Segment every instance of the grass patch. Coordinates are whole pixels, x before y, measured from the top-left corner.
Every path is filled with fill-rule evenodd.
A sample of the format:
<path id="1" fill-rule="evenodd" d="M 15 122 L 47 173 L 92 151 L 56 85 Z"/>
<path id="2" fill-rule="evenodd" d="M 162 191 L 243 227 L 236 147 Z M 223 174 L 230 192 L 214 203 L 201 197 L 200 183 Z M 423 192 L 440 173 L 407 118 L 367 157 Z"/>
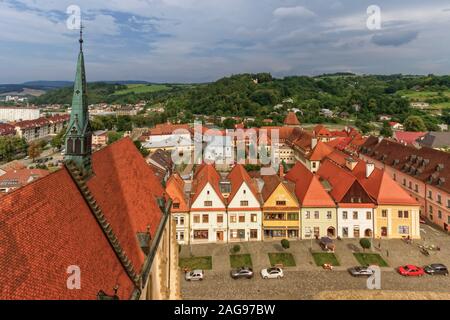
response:
<path id="1" fill-rule="evenodd" d="M 232 268 L 248 267 L 252 267 L 252 262 L 251 255 L 249 254 L 241 254 L 239 255 L 230 255 L 230 264 Z"/>
<path id="2" fill-rule="evenodd" d="M 289 253 L 268 253 L 269 259 L 272 266 L 274 266 L 278 264 L 281 264 L 286 267 L 292 267 L 296 266 L 296 264 L 293 256 Z"/>
<path id="3" fill-rule="evenodd" d="M 207 270 L 211 270 L 212 268 L 212 259 L 211 255 L 206 257 L 200 257 L 184 258 L 180 258 L 179 261 L 179 265 L 182 269 L 186 267 L 192 270 L 197 269 Z"/>
<path id="4" fill-rule="evenodd" d="M 354 255 L 357 261 L 363 266 L 376 265 L 382 267 L 388 267 L 388 265 L 384 259 L 378 254 L 374 253 L 354 253 Z"/>
<path id="5" fill-rule="evenodd" d="M 340 266 L 340 264 L 335 254 L 334 253 L 316 252 L 317 253 L 312 253 L 314 260 L 317 266 L 322 266 L 325 264 L 330 264 L 333 266 Z"/>

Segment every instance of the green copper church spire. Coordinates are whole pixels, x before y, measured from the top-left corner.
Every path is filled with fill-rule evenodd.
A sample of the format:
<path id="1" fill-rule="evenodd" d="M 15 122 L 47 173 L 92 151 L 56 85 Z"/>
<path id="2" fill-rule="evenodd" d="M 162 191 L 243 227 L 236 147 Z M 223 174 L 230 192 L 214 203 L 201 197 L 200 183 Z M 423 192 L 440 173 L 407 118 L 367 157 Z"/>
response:
<path id="1" fill-rule="evenodd" d="M 92 172 L 91 158 L 92 150 L 92 133 L 89 121 L 89 116 L 87 96 L 87 88 L 83 50 L 83 26 L 80 26 L 80 37 L 79 41 L 80 45 L 74 89 L 70 122 L 66 136 L 66 150 L 65 161 L 74 163 L 83 174 L 89 176 Z"/>

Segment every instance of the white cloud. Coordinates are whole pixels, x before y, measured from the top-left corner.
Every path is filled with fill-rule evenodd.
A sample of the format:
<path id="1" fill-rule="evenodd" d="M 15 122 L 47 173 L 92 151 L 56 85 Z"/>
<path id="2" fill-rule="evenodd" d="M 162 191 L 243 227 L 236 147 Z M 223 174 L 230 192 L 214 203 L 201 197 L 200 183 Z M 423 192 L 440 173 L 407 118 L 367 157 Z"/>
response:
<path id="1" fill-rule="evenodd" d="M 302 6 L 298 6 L 294 7 L 280 7 L 275 10 L 274 10 L 273 14 L 276 18 L 280 19 L 291 18 L 309 18 L 314 17 L 317 15 L 315 13 L 308 9 Z"/>

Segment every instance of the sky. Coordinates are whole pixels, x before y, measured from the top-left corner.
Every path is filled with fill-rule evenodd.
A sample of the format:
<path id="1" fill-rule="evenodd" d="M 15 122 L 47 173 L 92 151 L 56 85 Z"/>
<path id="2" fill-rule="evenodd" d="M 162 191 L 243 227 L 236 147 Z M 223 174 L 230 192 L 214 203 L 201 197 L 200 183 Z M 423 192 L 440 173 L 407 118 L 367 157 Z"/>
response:
<path id="1" fill-rule="evenodd" d="M 209 82 L 231 74 L 269 72 L 276 77 L 295 75 L 313 75 L 338 72 L 353 72 L 359 74 L 450 74 L 450 0 L 196 0 L 0 0 L 0 83 L 18 83 L 37 80 L 73 80 L 78 47 L 78 31 L 67 28 L 68 6 L 75 5 L 80 7 L 84 26 L 84 48 L 88 81 L 117 80 L 144 80 L 154 82 Z M 368 28 L 367 21 L 373 17 L 367 8 L 372 5 L 380 7 L 380 29 Z"/>

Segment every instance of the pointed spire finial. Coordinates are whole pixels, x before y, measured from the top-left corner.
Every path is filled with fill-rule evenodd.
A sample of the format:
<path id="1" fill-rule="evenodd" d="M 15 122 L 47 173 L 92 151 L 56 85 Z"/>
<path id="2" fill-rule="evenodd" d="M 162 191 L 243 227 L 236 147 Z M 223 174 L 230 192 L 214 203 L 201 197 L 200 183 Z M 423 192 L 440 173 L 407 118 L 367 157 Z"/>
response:
<path id="1" fill-rule="evenodd" d="M 79 41 L 80 45 L 80 51 L 83 51 L 83 41 L 84 43 L 83 36 L 83 31 L 84 27 L 81 20 L 80 21 L 80 37 Z"/>

